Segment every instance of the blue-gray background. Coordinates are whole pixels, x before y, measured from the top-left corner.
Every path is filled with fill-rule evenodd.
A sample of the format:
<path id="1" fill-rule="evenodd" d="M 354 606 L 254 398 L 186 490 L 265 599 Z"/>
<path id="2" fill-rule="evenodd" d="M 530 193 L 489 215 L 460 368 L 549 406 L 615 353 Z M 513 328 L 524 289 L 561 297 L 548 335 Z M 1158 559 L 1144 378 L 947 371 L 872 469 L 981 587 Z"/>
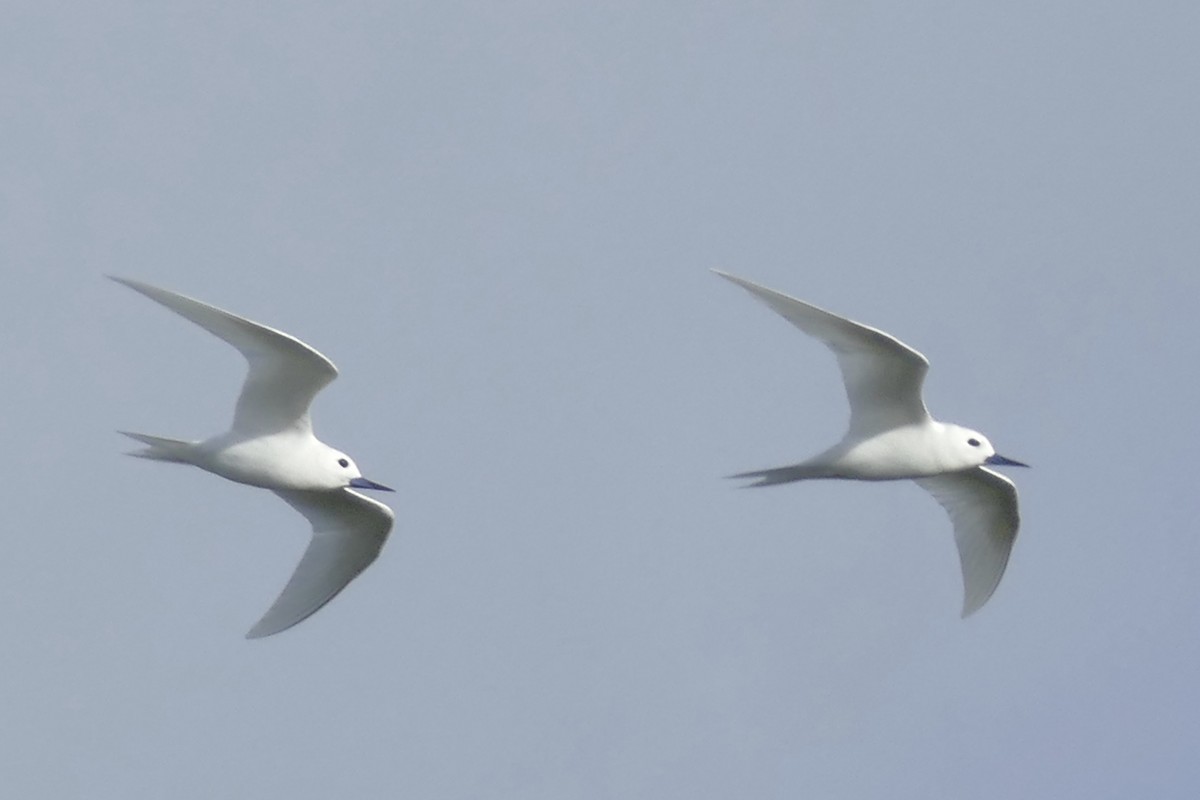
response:
<path id="1" fill-rule="evenodd" d="M 1192 797 L 1200 788 L 1200 596 L 1195 477 L 1200 236 L 1200 9 L 1187 2 L 427 3 L 61 3 L 9 2 L 0 35 L 0 219 L 5 527 L 0 573 L 0 771 L 12 796 L 112 798 Z M 117 428 L 197 438 L 225 429 L 243 369 L 235 352 L 102 275 L 136 276 L 296 333 L 336 361 L 343 374 L 316 402 L 317 434 L 354 455 L 369 477 L 395 486 L 396 530 L 381 559 L 337 601 L 295 630 L 259 643 L 241 638 L 281 588 L 308 537 L 304 521 L 271 495 L 191 470 L 127 459 Z M 840 436 L 847 410 L 832 357 L 708 268 L 726 269 L 891 331 L 930 356 L 927 400 L 935 415 L 985 430 L 1002 452 L 1035 465 L 1016 471 L 1025 522 L 1007 575 L 989 606 L 966 622 L 948 519 L 913 484 L 813 484 L 740 492 L 721 475 L 800 460 Z"/>

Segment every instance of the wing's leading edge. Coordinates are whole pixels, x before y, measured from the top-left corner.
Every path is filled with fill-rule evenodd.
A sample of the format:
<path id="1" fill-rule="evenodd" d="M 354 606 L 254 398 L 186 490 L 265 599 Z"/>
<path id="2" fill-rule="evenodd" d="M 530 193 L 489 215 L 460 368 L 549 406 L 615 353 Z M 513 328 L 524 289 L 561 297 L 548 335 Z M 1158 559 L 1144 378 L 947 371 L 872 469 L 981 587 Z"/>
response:
<path id="1" fill-rule="evenodd" d="M 742 287 L 805 333 L 824 342 L 837 357 L 851 411 L 850 434 L 863 438 L 907 424 L 921 424 L 930 418 L 922 398 L 923 381 L 929 366 L 923 355 L 887 333 L 842 317 L 805 302 L 738 277 L 713 269 L 717 274 Z"/>
<path id="2" fill-rule="evenodd" d="M 262 638 L 286 630 L 312 615 L 331 600 L 376 559 L 392 528 L 394 515 L 387 506 L 352 490 L 344 489 L 332 491 L 309 491 L 275 490 L 276 494 L 307 518 L 313 526 L 312 539 L 288 583 L 272 606 L 247 634 L 247 638 Z"/>
<path id="3" fill-rule="evenodd" d="M 948 513 L 952 522 L 963 575 L 964 591 L 963 617 L 969 616 L 981 608 L 995 591 L 1005 571 L 1019 527 L 1018 497 L 1016 487 L 1007 477 L 984 467 L 915 479 L 916 483 L 929 492 Z"/>
<path id="4" fill-rule="evenodd" d="M 232 431 L 249 436 L 260 436 L 295 428 L 304 431 L 312 431 L 308 410 L 315 395 L 338 375 L 332 362 L 313 348 L 291 335 L 185 296 L 134 280 L 110 276 L 115 281 L 135 290 L 196 324 L 238 349 L 248 361 L 249 369 L 235 411 Z"/>

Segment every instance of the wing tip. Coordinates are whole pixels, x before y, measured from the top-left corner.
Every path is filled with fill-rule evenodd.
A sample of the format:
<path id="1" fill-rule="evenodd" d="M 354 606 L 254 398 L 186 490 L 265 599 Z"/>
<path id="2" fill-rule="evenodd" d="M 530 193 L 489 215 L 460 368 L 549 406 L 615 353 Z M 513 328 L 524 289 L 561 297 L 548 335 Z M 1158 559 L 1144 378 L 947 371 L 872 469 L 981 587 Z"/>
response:
<path id="1" fill-rule="evenodd" d="M 143 294 L 147 293 L 143 290 L 145 285 L 133 279 L 111 274 L 105 274 L 104 277 L 116 283 Z"/>
<path id="2" fill-rule="evenodd" d="M 964 620 L 976 614 L 986 603 L 988 598 L 981 600 L 973 599 L 975 598 L 965 597 L 961 613 L 960 618 Z"/>
<path id="3" fill-rule="evenodd" d="M 712 273 L 748 290 L 751 290 L 751 287 L 763 288 L 746 279 L 740 277 L 716 268 L 709 268 Z"/>
<path id="4" fill-rule="evenodd" d="M 269 637 L 281 632 L 288 628 L 266 629 L 260 622 L 247 631 L 244 638 L 247 640 L 255 640 Z"/>
<path id="5" fill-rule="evenodd" d="M 986 591 L 979 591 L 978 586 L 974 592 L 964 591 L 964 597 L 961 618 L 965 619 L 976 614 L 988 603 L 998 589 L 1008 562 L 1005 558 L 1005 564 L 994 577 Z M 964 583 L 967 579 L 964 572 Z"/>
<path id="6" fill-rule="evenodd" d="M 285 622 L 272 619 L 272 612 L 277 610 L 273 607 L 246 632 L 245 639 L 254 640 L 270 637 L 291 629 L 311 616 L 319 607 L 297 619 L 293 618 Z"/>
<path id="7" fill-rule="evenodd" d="M 155 290 L 164 291 L 157 287 L 138 280 L 117 275 L 107 273 L 103 276 L 110 280 L 144 294 L 148 294 L 147 290 Z"/>

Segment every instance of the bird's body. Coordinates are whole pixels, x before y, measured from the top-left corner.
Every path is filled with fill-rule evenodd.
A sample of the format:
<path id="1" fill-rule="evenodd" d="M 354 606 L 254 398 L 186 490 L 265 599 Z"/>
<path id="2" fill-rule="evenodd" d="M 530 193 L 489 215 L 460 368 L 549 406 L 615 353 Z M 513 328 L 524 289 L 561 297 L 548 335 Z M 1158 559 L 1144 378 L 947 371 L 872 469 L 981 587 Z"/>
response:
<path id="1" fill-rule="evenodd" d="M 249 438 L 230 432 L 213 437 L 198 444 L 195 449 L 196 457 L 193 464 L 230 480 L 262 488 L 319 491 L 328 490 L 322 480 L 323 475 L 310 469 L 311 465 L 328 461 L 331 449 L 313 437 L 290 431 Z"/>
<path id="2" fill-rule="evenodd" d="M 247 358 L 249 369 L 230 430 L 202 441 L 188 441 L 128 432 L 122 432 L 146 446 L 132 455 L 153 460 L 190 464 L 233 481 L 272 490 L 307 518 L 313 527 L 313 538 L 295 573 L 273 606 L 247 636 L 254 638 L 271 635 L 299 623 L 327 603 L 376 558 L 392 527 L 393 514 L 387 506 L 350 488 L 391 490 L 364 478 L 350 458 L 314 437 L 308 408 L 314 396 L 338 374 L 333 364 L 316 350 L 285 333 L 178 294 L 129 279 L 112 278 L 162 304 L 234 346 Z"/>
<path id="3" fill-rule="evenodd" d="M 929 424 L 910 424 L 877 433 L 866 438 L 849 437 L 810 459 L 791 466 L 742 474 L 734 477 L 752 477 L 771 478 L 767 483 L 789 482 L 793 480 L 826 478 L 875 481 L 911 479 L 935 476 L 963 468 L 956 448 L 948 445 L 965 432 L 970 439 L 970 431 L 930 419 Z M 787 471 L 797 476 L 788 480 L 779 480 Z"/>
<path id="4" fill-rule="evenodd" d="M 923 355 L 888 334 L 737 277 L 718 271 L 719 275 L 743 287 L 798 328 L 828 345 L 837 357 L 852 412 L 848 430 L 840 442 L 808 460 L 788 466 L 742 473 L 732 477 L 756 479 L 755 487 L 812 479 L 894 480 L 911 479 L 930 492 L 951 516 L 962 567 L 965 592 L 963 616 L 973 613 L 988 600 L 1002 577 L 1019 525 L 1016 488 L 1010 480 L 984 465 L 1025 465 L 996 454 L 987 438 L 973 430 L 934 420 L 926 410 L 921 393 L 928 362 Z"/>

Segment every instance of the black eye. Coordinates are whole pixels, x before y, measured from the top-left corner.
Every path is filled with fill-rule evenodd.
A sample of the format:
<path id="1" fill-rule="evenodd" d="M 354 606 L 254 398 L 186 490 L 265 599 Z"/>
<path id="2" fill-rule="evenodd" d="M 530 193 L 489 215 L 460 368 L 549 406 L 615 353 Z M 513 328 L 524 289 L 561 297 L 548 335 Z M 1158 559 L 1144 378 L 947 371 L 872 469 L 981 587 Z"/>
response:
<path id="1" fill-rule="evenodd" d="M 339 458 L 338 463 L 341 467 L 345 468 L 349 466 L 349 461 L 345 458 Z"/>
<path id="2" fill-rule="evenodd" d="M 981 445 L 978 439 L 973 438 L 968 439 L 968 444 L 973 447 L 977 447 Z"/>

